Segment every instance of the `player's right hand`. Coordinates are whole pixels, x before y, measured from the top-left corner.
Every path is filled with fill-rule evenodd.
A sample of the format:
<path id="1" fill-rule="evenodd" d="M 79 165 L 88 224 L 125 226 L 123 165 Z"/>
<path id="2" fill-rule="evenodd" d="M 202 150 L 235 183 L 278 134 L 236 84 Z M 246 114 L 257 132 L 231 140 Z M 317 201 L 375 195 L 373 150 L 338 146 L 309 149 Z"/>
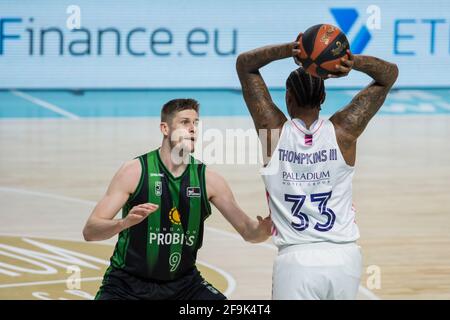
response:
<path id="1" fill-rule="evenodd" d="M 273 224 L 270 215 L 262 219 L 262 217 L 261 216 L 257 216 L 258 224 L 258 228 L 260 228 L 264 234 L 268 237 L 271 236 L 272 232 L 271 233 Z"/>
<path id="2" fill-rule="evenodd" d="M 301 32 L 294 43 L 293 41 L 293 46 L 292 55 L 294 59 L 294 61 L 297 65 L 301 66 L 302 64 L 298 58 L 301 52 L 300 47 L 299 49 L 299 44 L 298 40 L 302 34 Z"/>
<path id="3" fill-rule="evenodd" d="M 132 208 L 128 213 L 126 217 L 123 219 L 123 223 L 124 229 L 128 228 L 137 224 L 143 221 L 144 219 L 148 217 L 148 215 L 154 212 L 158 209 L 158 205 L 151 203 L 146 203 L 138 205 L 137 205 Z"/>

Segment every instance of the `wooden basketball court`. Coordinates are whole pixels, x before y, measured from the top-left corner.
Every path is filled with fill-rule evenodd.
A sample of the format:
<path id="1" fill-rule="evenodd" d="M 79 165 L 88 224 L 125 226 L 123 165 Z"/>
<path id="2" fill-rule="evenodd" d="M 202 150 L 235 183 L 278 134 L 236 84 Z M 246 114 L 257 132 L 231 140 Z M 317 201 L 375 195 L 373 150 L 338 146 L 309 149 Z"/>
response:
<path id="1" fill-rule="evenodd" d="M 81 230 L 96 201 L 102 196 L 111 178 L 122 162 L 160 146 L 159 118 L 93 118 L 73 120 L 56 118 L 52 119 L 2 119 L 0 123 L 0 201 L 2 205 L 0 229 L 0 299 L 84 299 L 95 294 L 113 248 L 114 238 L 103 245 L 62 240 L 82 240 Z M 444 116 L 379 116 L 374 119 L 358 143 L 358 154 L 353 188 L 358 224 L 362 235 L 359 243 L 362 247 L 365 265 L 359 299 L 450 299 L 450 229 L 450 117 Z M 199 254 L 200 268 L 207 279 L 228 294 L 230 299 L 271 299 L 272 262 L 277 252 L 269 242 L 261 245 L 246 244 L 216 210 L 208 220 L 204 245 Z M 251 216 L 268 214 L 263 184 L 258 172 L 258 165 L 211 165 L 227 178 L 241 207 Z M 95 257 L 98 261 L 84 259 L 96 267 L 81 267 L 82 287 L 76 292 L 67 292 L 63 282 L 72 274 L 50 262 L 45 263 L 54 267 L 56 273 L 32 263 L 40 260 L 23 252 L 20 248 L 49 254 L 45 244 Z M 204 128 L 218 128 L 223 131 L 229 128 L 252 129 L 251 119 L 244 117 L 203 117 Z M 374 270 L 380 272 L 380 288 L 366 289 L 371 283 Z M 15 269 L 5 267 L 5 264 L 14 265 Z"/>

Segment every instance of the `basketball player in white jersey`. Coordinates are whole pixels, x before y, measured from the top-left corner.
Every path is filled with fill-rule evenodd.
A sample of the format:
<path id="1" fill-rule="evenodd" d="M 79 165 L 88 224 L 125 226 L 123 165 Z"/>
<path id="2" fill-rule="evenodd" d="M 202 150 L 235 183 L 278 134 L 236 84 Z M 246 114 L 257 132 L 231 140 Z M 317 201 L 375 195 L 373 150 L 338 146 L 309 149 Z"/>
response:
<path id="1" fill-rule="evenodd" d="M 259 69 L 273 61 L 299 55 L 298 46 L 296 42 L 263 47 L 240 54 L 237 60 L 237 71 L 242 87 L 243 95 L 259 135 L 264 150 L 262 176 L 266 187 L 269 206 L 274 227 L 273 240 L 280 251 L 274 263 L 272 299 L 356 299 L 362 268 L 362 260 L 360 250 L 355 241 L 360 237 L 355 220 L 355 212 L 352 206 L 352 179 L 354 172 L 357 140 L 371 119 L 381 107 L 388 93 L 398 76 L 398 69 L 396 65 L 371 56 L 353 55 L 348 51 L 350 59 L 338 68 L 340 73 L 338 77 L 347 75 L 352 68 L 368 75 L 374 80 L 353 98 L 350 103 L 328 119 L 319 118 L 321 106 L 325 99 L 324 80 L 310 75 L 300 67 L 291 73 L 286 82 L 286 102 L 290 120 L 274 104 Z"/>

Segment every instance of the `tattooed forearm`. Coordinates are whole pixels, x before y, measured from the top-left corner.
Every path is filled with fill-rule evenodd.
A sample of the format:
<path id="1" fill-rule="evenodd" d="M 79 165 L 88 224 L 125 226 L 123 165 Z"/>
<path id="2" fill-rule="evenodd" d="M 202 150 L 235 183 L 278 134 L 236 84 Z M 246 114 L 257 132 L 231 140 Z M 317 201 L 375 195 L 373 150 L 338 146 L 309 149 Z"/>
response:
<path id="1" fill-rule="evenodd" d="M 288 43 L 284 44 L 267 46 L 242 53 L 237 57 L 236 68 L 242 88 L 244 99 L 254 121 L 256 130 L 263 129 L 279 128 L 286 120 L 285 116 L 272 101 L 269 91 L 259 71 L 260 68 L 273 61 L 293 56 L 293 50 L 297 44 L 294 43 Z"/>
<path id="2" fill-rule="evenodd" d="M 248 72 L 253 72 L 273 61 L 290 57 L 292 57 L 292 53 L 295 45 L 295 43 L 286 43 L 286 44 L 266 46 L 249 51 L 243 53 L 238 56 L 236 66 L 238 74 Z"/>
<path id="3" fill-rule="evenodd" d="M 367 74 L 375 80 L 379 84 L 387 87 L 391 87 L 397 78 L 398 74 L 398 69 L 396 65 L 372 56 L 356 55 L 354 57 L 354 64 L 353 69 Z"/>
<path id="4" fill-rule="evenodd" d="M 346 142 L 350 144 L 358 138 L 364 130 L 370 120 L 377 112 L 383 104 L 388 93 L 398 76 L 398 69 L 396 65 L 374 57 L 366 56 L 355 56 L 353 69 L 366 73 L 375 80 L 368 86 L 357 94 L 347 106 L 333 115 L 330 119 L 335 125 L 337 129 L 337 133 L 342 143 Z"/>
<path id="5" fill-rule="evenodd" d="M 258 70 L 256 73 L 249 75 L 242 80 L 241 81 L 243 96 L 255 124 L 256 129 L 277 127 L 285 121 L 285 117 L 281 110 L 279 110 L 272 100 L 268 89 L 261 76 Z"/>
<path id="6" fill-rule="evenodd" d="M 275 60 L 292 57 L 297 44 L 295 43 L 286 43 L 288 44 L 275 45 L 259 48 L 240 54 L 237 59 L 236 64 L 236 68 L 242 88 L 244 99 L 253 119 L 257 133 L 265 132 L 265 134 L 259 136 L 263 149 L 267 151 L 263 153 L 264 163 L 267 163 L 268 157 L 272 155 L 273 148 L 277 143 L 278 134 L 273 134 L 273 129 L 280 129 L 286 121 L 286 117 L 283 113 L 273 102 L 268 89 L 259 71 L 260 68 Z"/>

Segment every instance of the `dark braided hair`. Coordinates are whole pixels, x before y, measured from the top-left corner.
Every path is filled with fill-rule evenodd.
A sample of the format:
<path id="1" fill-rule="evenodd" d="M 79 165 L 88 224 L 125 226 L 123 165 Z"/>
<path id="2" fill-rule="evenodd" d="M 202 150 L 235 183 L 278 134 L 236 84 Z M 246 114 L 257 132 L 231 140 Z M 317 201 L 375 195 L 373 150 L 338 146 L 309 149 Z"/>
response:
<path id="1" fill-rule="evenodd" d="M 286 88 L 291 92 L 297 103 L 297 106 L 301 108 L 318 108 L 323 103 L 325 95 L 324 80 L 320 78 L 312 76 L 308 73 L 301 67 L 293 71 L 292 71 L 286 81 Z"/>

